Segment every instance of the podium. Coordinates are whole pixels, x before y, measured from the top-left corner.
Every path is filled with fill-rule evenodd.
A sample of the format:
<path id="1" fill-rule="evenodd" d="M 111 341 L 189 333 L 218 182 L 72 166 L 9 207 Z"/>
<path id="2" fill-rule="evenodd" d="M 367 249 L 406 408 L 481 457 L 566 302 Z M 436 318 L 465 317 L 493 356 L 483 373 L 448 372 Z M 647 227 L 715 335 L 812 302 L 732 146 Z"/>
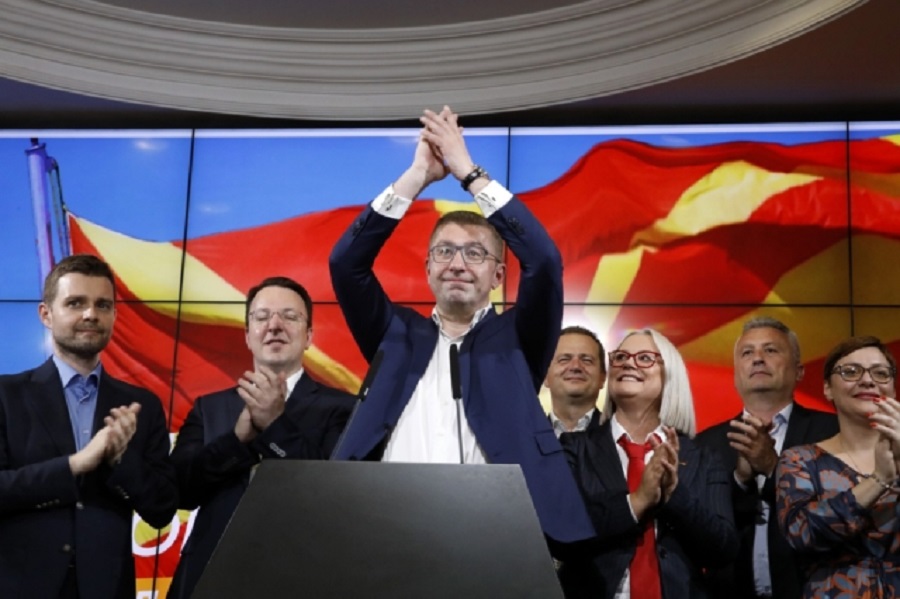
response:
<path id="1" fill-rule="evenodd" d="M 268 460 L 261 463 L 192 596 L 196 599 L 250 598 L 375 599 L 562 599 L 562 592 L 519 465 L 474 465 Z"/>

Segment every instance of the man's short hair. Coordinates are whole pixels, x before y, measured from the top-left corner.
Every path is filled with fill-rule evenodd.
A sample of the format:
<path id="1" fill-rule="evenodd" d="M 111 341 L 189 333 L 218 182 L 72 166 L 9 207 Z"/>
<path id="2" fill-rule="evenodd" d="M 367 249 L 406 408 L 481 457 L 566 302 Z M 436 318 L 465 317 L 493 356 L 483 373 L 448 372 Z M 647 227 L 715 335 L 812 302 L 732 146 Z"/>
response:
<path id="1" fill-rule="evenodd" d="M 455 224 L 462 227 L 481 227 L 487 229 L 495 246 L 494 248 L 487 248 L 496 258 L 501 259 L 504 247 L 503 239 L 494 227 L 483 215 L 469 211 L 460 210 L 446 213 L 441 216 L 435 224 L 429 239 L 429 247 L 433 242 L 435 237 L 440 230 L 445 226 L 449 224 Z"/>
<path id="2" fill-rule="evenodd" d="M 284 276 L 274 276 L 267 278 L 249 290 L 247 296 L 245 306 L 245 328 L 249 328 L 249 316 L 251 304 L 258 293 L 263 289 L 269 287 L 282 287 L 293 291 L 299 295 L 302 299 L 307 312 L 307 328 L 311 330 L 313 326 L 313 304 L 310 296 L 306 289 L 300 284 L 292 279 Z"/>
<path id="3" fill-rule="evenodd" d="M 604 346 L 596 334 L 592 331 L 584 327 L 576 325 L 571 325 L 562 329 L 560 333 L 560 337 L 572 334 L 583 335 L 593 340 L 598 345 L 598 353 L 600 360 L 599 364 L 602 372 L 606 373 L 606 358 Z"/>
<path id="4" fill-rule="evenodd" d="M 76 254 L 64 258 L 56 264 L 46 278 L 43 287 L 42 299 L 45 304 L 52 304 L 57 294 L 59 281 L 64 275 L 75 273 L 95 277 L 104 277 L 110 281 L 115 296 L 115 281 L 113 273 L 108 264 L 97 257 L 89 254 Z"/>
<path id="5" fill-rule="evenodd" d="M 830 351 L 825 359 L 824 366 L 824 380 L 828 381 L 833 371 L 835 366 L 840 359 L 858 350 L 868 347 L 873 347 L 879 350 L 885 357 L 889 365 L 894 377 L 896 377 L 897 368 L 896 361 L 894 357 L 886 345 L 883 344 L 879 338 L 872 336 L 856 336 L 843 341 Z"/>
<path id="6" fill-rule="evenodd" d="M 795 332 L 782 322 L 774 318 L 763 316 L 759 316 L 751 319 L 744 323 L 741 336 L 754 329 L 769 328 L 777 330 L 783 333 L 787 336 L 792 356 L 797 365 L 801 364 L 801 357 L 799 340 Z"/>

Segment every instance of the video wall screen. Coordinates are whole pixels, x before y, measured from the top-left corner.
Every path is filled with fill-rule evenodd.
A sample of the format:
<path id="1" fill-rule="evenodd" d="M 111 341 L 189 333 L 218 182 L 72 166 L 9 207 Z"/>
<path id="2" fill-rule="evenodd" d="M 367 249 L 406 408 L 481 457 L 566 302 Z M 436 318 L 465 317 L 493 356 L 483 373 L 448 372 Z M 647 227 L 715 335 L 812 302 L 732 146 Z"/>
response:
<path id="1" fill-rule="evenodd" d="M 741 404 L 733 388 L 732 348 L 744 321 L 759 314 L 777 317 L 799 332 L 807 372 L 797 396 L 802 404 L 829 409 L 822 395 L 821 359 L 836 342 L 852 334 L 876 334 L 900 351 L 900 139 L 900 123 L 834 123 L 756 125 L 466 129 L 471 157 L 529 205 L 556 241 L 564 260 L 565 323 L 594 329 L 609 349 L 631 328 L 654 327 L 674 341 L 688 362 L 700 429 L 738 413 Z M 244 340 L 244 300 L 247 289 L 269 275 L 287 275 L 306 285 L 315 302 L 313 347 L 305 356 L 305 368 L 320 381 L 355 392 L 366 369 L 335 302 L 326 264 L 331 248 L 362 207 L 398 177 L 410 163 L 418 131 L 413 129 L 319 130 L 0 131 L 0 216 L 4 232 L 0 257 L 0 317 L 6 342 L 0 350 L 0 372 L 15 372 L 38 366 L 50 353 L 47 335 L 37 316 L 43 277 L 54 260 L 73 252 L 94 252 L 110 263 L 117 276 L 119 306 L 115 332 L 103 362 L 112 374 L 154 391 L 164 403 L 174 435 L 197 396 L 230 386 L 252 362 Z M 473 204 L 452 178 L 428 188 L 406 216 L 376 262 L 376 271 L 390 296 L 427 313 L 433 301 L 423 272 L 428 236 L 439 214 Z M 135 536 L 140 588 L 165 591 L 191 518 L 185 513 L 161 535 L 137 526 Z M 508 255 L 508 280 L 492 297 L 499 309 L 515 303 L 519 269 Z"/>

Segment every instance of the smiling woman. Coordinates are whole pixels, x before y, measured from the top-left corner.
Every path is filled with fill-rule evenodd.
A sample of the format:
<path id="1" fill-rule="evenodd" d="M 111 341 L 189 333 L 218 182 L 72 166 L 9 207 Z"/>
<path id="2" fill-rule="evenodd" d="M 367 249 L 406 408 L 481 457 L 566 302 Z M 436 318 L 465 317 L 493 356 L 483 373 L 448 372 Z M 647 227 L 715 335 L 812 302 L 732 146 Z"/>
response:
<path id="1" fill-rule="evenodd" d="M 567 551 L 559 575 L 568 597 L 613 597 L 628 591 L 633 598 L 708 597 L 702 569 L 729 563 L 737 552 L 738 538 L 733 521 L 729 477 L 715 455 L 692 442 L 695 428 L 693 402 L 685 364 L 676 348 L 667 338 L 650 328 L 628 334 L 616 349 L 610 352 L 608 399 L 604 407 L 605 422 L 598 428 L 581 433 L 566 433 L 560 436 L 598 536 L 595 544 Z M 658 559 L 669 553 L 670 559 Z"/>
<path id="2" fill-rule="evenodd" d="M 789 542 L 804 558 L 808 577 L 804 589 L 804 598 L 829 597 L 840 589 L 853 588 L 855 597 L 896 597 L 900 590 L 900 522 L 897 515 L 900 472 L 900 408 L 895 391 L 896 361 L 888 349 L 876 337 L 853 337 L 837 345 L 826 358 L 824 369 L 824 394 L 835 406 L 840 427 L 838 435 L 816 444 L 797 447 L 784 451 L 777 472 L 777 503 L 779 523 Z"/>

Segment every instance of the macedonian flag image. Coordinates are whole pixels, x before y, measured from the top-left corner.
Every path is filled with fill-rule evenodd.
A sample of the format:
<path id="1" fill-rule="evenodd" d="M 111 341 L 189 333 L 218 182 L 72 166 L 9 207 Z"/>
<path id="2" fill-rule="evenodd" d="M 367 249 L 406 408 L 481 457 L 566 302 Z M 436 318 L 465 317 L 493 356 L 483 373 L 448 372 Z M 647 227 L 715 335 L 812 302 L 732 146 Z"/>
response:
<path id="1" fill-rule="evenodd" d="M 799 333 L 808 372 L 797 399 L 808 405 L 828 409 L 821 395 L 821 358 L 836 342 L 853 333 L 875 334 L 900 350 L 900 283 L 894 274 L 900 270 L 900 135 L 857 140 L 836 140 L 793 145 L 743 141 L 693 147 L 666 148 L 621 138 L 596 144 L 560 177 L 537 189 L 514 190 L 550 232 L 563 255 L 566 320 L 593 328 L 607 343 L 614 343 L 629 329 L 653 326 L 679 346 L 690 367 L 700 429 L 737 413 L 739 404 L 732 385 L 732 347 L 745 320 L 760 313 L 779 317 Z M 95 252 L 110 263 L 118 276 L 120 301 L 116 333 L 104 359 L 112 373 L 149 388 L 170 404 L 171 430 L 176 432 L 197 395 L 230 386 L 251 361 L 244 342 L 244 302 L 246 290 L 266 276 L 283 273 L 305 284 L 315 302 L 313 347 L 305 355 L 305 368 L 319 380 L 355 393 L 366 367 L 340 315 L 330 283 L 327 262 L 331 247 L 369 198 L 361 198 L 358 205 L 305 214 L 268 224 L 173 242 L 150 242 L 128 237 L 72 214 L 69 221 L 73 252 Z M 376 272 L 391 298 L 430 311 L 432 301 L 423 268 L 429 233 L 442 212 L 475 206 L 437 199 L 417 200 L 376 261 Z M 507 283 L 493 299 L 501 307 L 514 302 L 519 269 L 510 255 Z M 180 279 L 158 274 L 180 270 Z"/>
<path id="2" fill-rule="evenodd" d="M 699 430 L 738 414 L 741 405 L 733 383 L 733 346 L 746 319 L 761 315 L 778 317 L 799 334 L 806 372 L 795 397 L 804 405 L 829 410 L 822 393 L 822 360 L 836 343 L 852 334 L 876 334 L 900 356 L 900 134 L 879 131 L 867 136 L 839 130 L 813 139 L 777 138 L 666 144 L 635 136 L 584 141 L 551 175 L 526 178 L 500 175 L 550 232 L 564 258 L 565 325 L 578 324 L 594 330 L 610 350 L 630 328 L 654 327 L 677 344 L 689 368 Z M 231 386 L 253 362 L 245 343 L 244 304 L 247 290 L 267 276 L 284 275 L 303 283 L 314 299 L 312 347 L 305 353 L 304 366 L 313 378 L 355 393 L 367 367 L 350 334 L 335 300 L 328 272 L 328 256 L 337 239 L 393 173 L 380 173 L 369 194 L 332 205 L 301 204 L 287 216 L 207 230 L 167 241 L 123 233 L 101 218 L 86 216 L 91 205 L 74 203 L 65 221 L 71 251 L 95 253 L 110 263 L 117 277 L 118 313 L 113 339 L 104 355 L 104 367 L 116 376 L 153 390 L 166 406 L 172 434 L 177 432 L 197 396 Z M 476 210 L 474 203 L 442 198 L 440 193 L 429 190 L 414 203 L 375 262 L 376 273 L 391 298 L 428 314 L 434 303 L 423 271 L 430 232 L 439 215 L 452 210 Z M 139 589 L 165 592 L 192 521 L 190 513 L 179 512 L 178 520 L 160 533 L 139 522 L 134 533 Z M 513 256 L 506 256 L 507 280 L 492 298 L 499 311 L 515 304 L 519 270 Z M 251 213 L 265 197 L 246 202 L 241 208 Z M 243 151 L 238 139 L 228 149 Z M 411 146 L 402 146 L 404 162 Z"/>

